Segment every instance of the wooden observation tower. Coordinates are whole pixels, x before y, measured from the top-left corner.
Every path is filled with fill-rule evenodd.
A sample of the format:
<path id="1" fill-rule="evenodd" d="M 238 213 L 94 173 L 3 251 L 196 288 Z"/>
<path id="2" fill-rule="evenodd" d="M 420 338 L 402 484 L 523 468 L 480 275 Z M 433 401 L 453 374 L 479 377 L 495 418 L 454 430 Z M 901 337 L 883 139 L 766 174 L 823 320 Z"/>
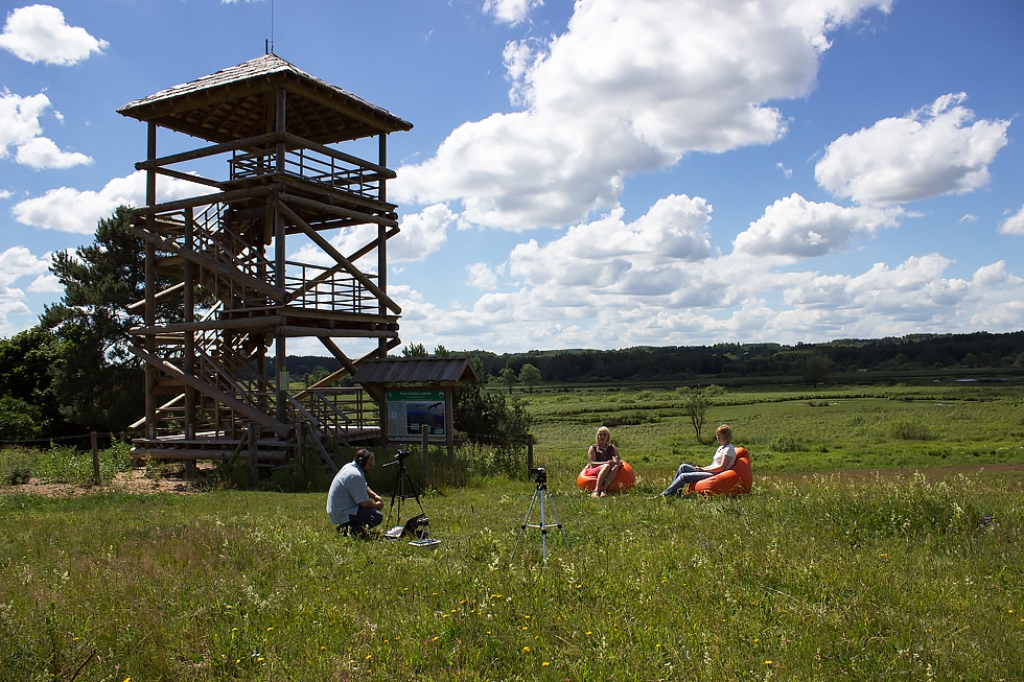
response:
<path id="1" fill-rule="evenodd" d="M 411 124 L 274 56 L 269 54 L 125 105 L 118 113 L 148 123 L 147 157 L 135 167 L 146 172 L 146 207 L 135 210 L 133 233 L 145 241 L 145 299 L 133 306 L 144 315 L 131 350 L 146 363 L 146 417 L 136 424 L 144 435 L 134 440 L 136 455 L 171 460 L 223 459 L 248 461 L 251 467 L 279 465 L 313 449 L 333 468 L 326 445 L 378 438 L 381 395 L 369 396 L 359 387 L 336 387 L 338 380 L 355 372 L 362 359 L 384 356 L 397 345 L 400 308 L 387 294 L 387 240 L 398 232 L 396 206 L 387 202 L 386 182 L 396 174 L 387 168 L 387 134 L 412 129 Z M 316 337 L 344 368 L 317 384 L 292 394 L 284 370 L 288 339 Z M 157 180 L 160 175 L 208 186 L 210 191 L 194 198 L 158 202 Z M 192 136 L 213 144 L 158 158 L 156 144 L 158 127 Z M 377 137 L 377 162 L 366 161 L 327 145 Z M 344 254 L 328 239 L 337 230 L 366 237 Z M 365 355 L 355 358 L 344 346 L 361 345 Z M 218 168 L 228 171 L 224 179 L 209 178 Z M 276 372 L 270 377 L 270 356 Z"/>

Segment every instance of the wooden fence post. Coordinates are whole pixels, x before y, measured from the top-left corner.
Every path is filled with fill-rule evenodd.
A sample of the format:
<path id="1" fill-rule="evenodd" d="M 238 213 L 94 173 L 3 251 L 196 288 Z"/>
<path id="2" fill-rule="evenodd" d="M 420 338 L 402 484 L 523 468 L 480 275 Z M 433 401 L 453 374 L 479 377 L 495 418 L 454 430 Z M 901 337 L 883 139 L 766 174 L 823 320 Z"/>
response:
<path id="1" fill-rule="evenodd" d="M 427 489 L 427 474 L 428 466 L 429 444 L 429 428 L 427 424 L 421 424 L 421 467 L 423 478 L 423 488 Z"/>
<path id="2" fill-rule="evenodd" d="M 527 441 L 527 447 L 528 469 L 532 469 L 534 466 L 534 452 L 533 447 L 534 443 L 532 434 L 528 434 Z"/>
<path id="3" fill-rule="evenodd" d="M 98 452 L 98 439 L 96 430 L 92 430 L 90 433 L 91 449 L 92 455 L 94 484 L 98 486 L 101 482 L 100 475 L 100 468 Z"/>

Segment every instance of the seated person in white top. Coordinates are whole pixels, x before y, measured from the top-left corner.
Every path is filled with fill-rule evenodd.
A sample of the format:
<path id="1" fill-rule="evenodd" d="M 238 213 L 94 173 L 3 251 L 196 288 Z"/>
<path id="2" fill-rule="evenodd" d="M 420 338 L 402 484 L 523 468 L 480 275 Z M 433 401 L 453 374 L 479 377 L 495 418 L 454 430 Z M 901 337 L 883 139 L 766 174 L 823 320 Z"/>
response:
<path id="1" fill-rule="evenodd" d="M 374 451 L 367 449 L 359 449 L 353 460 L 342 467 L 335 476 L 330 487 L 327 500 L 327 509 L 331 522 L 337 525 L 339 532 L 346 524 L 354 531 L 362 531 L 379 525 L 383 519 L 382 513 L 383 499 L 368 486 L 365 474 L 373 468 L 375 459 Z"/>
<path id="2" fill-rule="evenodd" d="M 670 497 L 690 483 L 695 483 L 730 469 L 735 462 L 736 452 L 732 442 L 732 434 L 730 426 L 722 424 L 716 431 L 716 437 L 720 445 L 715 454 L 712 464 L 706 468 L 683 463 L 677 470 L 677 475 L 670 485 L 659 495 L 663 497 Z"/>

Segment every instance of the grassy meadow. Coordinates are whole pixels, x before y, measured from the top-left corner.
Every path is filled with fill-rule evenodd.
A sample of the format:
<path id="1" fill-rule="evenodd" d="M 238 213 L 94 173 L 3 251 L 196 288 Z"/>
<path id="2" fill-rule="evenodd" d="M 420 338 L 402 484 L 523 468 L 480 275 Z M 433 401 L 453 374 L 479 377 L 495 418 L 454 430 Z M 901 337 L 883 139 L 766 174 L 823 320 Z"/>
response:
<path id="1" fill-rule="evenodd" d="M 779 391 L 731 390 L 715 400 L 708 410 L 699 443 L 678 393 L 673 390 L 620 390 L 613 387 L 570 392 L 525 393 L 521 397 L 534 417 L 537 461 L 570 473 L 584 466 L 588 444 L 593 442 L 597 426 L 604 424 L 611 428 L 613 441 L 642 478 L 660 486 L 681 461 L 707 465 L 714 451 L 714 429 L 723 422 L 732 425 L 735 443 L 750 449 L 755 470 L 762 473 L 797 472 L 824 472 L 851 469 L 905 469 L 996 464 L 1024 464 L 1024 391 L 1020 385 L 946 385 L 928 386 L 865 386 Z"/>
<path id="2" fill-rule="evenodd" d="M 1021 389 L 1013 386 L 892 387 L 789 392 L 729 392 L 710 408 L 700 444 L 673 391 L 608 390 L 524 395 L 535 420 L 536 464 L 549 468 L 550 499 L 569 541 L 548 531 L 548 561 L 542 561 L 540 531 L 526 528 L 515 558 L 511 556 L 534 489 L 532 482 L 488 475 L 473 454 L 459 454 L 460 486 L 440 485 L 422 499 L 441 547 L 426 551 L 403 543 L 338 538 L 325 517 L 323 492 L 293 493 L 225 489 L 224 484 L 194 495 L 102 493 L 64 500 L 24 494 L 7 485 L 0 506 L 0 680 L 751 680 L 1016 680 L 1024 676 L 1024 471 L 1007 465 L 1024 464 Z M 681 460 L 707 463 L 713 429 L 722 422 L 733 424 L 737 443 L 752 450 L 755 490 L 742 498 L 651 500 Z M 603 421 L 641 478 L 635 490 L 596 501 L 576 491 L 573 483 L 595 429 Z M 387 498 L 394 469 L 378 468 L 370 482 Z M 18 454 L 0 450 L 0 472 Z M 116 450 L 103 455 L 119 465 Z"/>

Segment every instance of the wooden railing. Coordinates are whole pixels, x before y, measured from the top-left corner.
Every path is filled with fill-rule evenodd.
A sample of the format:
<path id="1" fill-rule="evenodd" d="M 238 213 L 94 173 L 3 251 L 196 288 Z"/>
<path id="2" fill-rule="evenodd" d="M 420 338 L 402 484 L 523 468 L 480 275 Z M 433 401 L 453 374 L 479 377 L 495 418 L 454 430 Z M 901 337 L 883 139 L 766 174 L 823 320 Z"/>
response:
<path id="1" fill-rule="evenodd" d="M 301 147 L 286 150 L 283 171 L 285 175 L 324 185 L 369 199 L 379 200 L 381 181 L 387 177 L 377 171 L 373 165 L 323 147 L 332 153 L 306 147 Z M 278 173 L 276 151 L 272 146 L 253 152 L 243 153 L 236 150 L 229 161 L 231 171 L 230 176 L 231 181 L 264 177 Z"/>
<path id="2" fill-rule="evenodd" d="M 379 309 L 379 300 L 361 283 L 347 272 L 336 271 L 324 277 L 329 268 L 307 263 L 288 261 L 286 273 L 286 288 L 289 294 L 287 307 L 357 313 L 376 314 Z M 372 281 L 376 281 L 376 275 L 365 275 Z M 315 281 L 322 277 L 321 281 Z"/>
<path id="3" fill-rule="evenodd" d="M 199 149 L 136 163 L 137 170 L 153 170 L 157 173 L 178 179 L 224 189 L 232 181 L 265 177 L 277 174 L 277 143 L 286 145 L 285 163 L 282 173 L 374 200 L 383 200 L 383 188 L 386 180 L 395 178 L 395 172 L 387 168 L 289 133 L 269 133 L 260 136 L 218 144 Z M 225 182 L 169 168 L 171 166 L 221 154 L 230 154 L 230 181 Z"/>
<path id="4" fill-rule="evenodd" d="M 345 441 L 352 432 L 379 426 L 379 408 L 363 389 L 352 387 L 329 387 L 307 391 L 299 403 L 304 417 L 323 433 L 326 438 Z"/>

